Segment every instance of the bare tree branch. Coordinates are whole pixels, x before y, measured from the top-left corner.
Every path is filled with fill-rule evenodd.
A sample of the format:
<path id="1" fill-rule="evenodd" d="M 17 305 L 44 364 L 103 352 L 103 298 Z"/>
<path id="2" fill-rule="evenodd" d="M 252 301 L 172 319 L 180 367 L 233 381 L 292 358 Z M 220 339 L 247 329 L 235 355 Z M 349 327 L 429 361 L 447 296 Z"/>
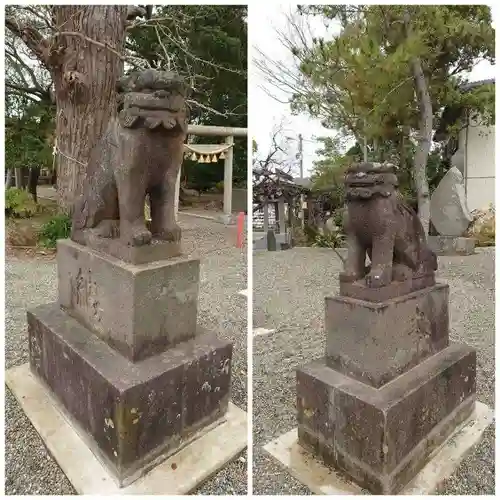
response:
<path id="1" fill-rule="evenodd" d="M 22 39 L 30 50 L 32 51 L 43 64 L 49 66 L 49 46 L 47 40 L 34 28 L 26 24 L 21 23 L 16 19 L 12 17 L 5 17 L 5 26 L 12 34 Z"/>

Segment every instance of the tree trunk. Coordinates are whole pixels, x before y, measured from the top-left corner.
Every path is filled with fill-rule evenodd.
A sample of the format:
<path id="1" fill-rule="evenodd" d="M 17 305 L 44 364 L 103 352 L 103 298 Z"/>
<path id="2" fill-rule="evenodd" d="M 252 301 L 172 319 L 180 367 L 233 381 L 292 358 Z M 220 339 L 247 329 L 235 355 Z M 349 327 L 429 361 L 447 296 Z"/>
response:
<path id="1" fill-rule="evenodd" d="M 428 182 L 426 168 L 431 145 L 432 137 L 433 115 L 432 104 L 428 86 L 422 66 L 421 61 L 419 57 L 413 57 L 410 62 L 411 69 L 413 76 L 419 110 L 419 126 L 413 172 L 417 196 L 419 217 L 426 235 L 429 233 L 430 213 L 430 199 Z M 411 23 L 408 11 L 405 16 L 405 25 L 408 36 L 411 32 Z"/>
<path id="2" fill-rule="evenodd" d="M 35 167 L 31 167 L 29 170 L 28 185 L 27 184 L 28 190 L 32 196 L 35 203 L 36 204 L 38 203 L 37 192 L 37 188 L 41 170 L 39 166 Z"/>
<path id="3" fill-rule="evenodd" d="M 8 168 L 6 174 L 5 186 L 5 190 L 9 189 L 12 186 L 13 170 L 12 168 Z"/>
<path id="4" fill-rule="evenodd" d="M 417 194 L 418 208 L 419 216 L 426 235 L 429 233 L 430 211 L 430 198 L 426 167 L 431 146 L 433 118 L 432 105 L 427 83 L 422 68 L 420 60 L 416 57 L 411 63 L 415 81 L 420 114 L 419 119 L 419 127 L 415 157 L 414 162 L 414 177 Z"/>
<path id="5" fill-rule="evenodd" d="M 74 200 L 81 189 L 86 172 L 86 166 L 91 150 L 105 129 L 110 118 L 116 111 L 115 85 L 123 70 L 123 61 L 113 50 L 122 54 L 124 44 L 127 9 L 126 5 L 54 6 L 55 25 L 61 27 L 61 32 L 74 34 L 59 34 L 54 38 L 60 52 L 52 62 L 51 70 L 54 82 L 57 111 L 56 118 L 58 204 L 63 210 L 71 212 Z M 104 44 L 110 48 L 104 48 L 95 44 L 91 40 Z"/>
<path id="6" fill-rule="evenodd" d="M 23 177 L 22 168 L 20 167 L 16 167 L 15 170 L 15 187 L 19 189 L 22 189 L 23 185 Z"/>

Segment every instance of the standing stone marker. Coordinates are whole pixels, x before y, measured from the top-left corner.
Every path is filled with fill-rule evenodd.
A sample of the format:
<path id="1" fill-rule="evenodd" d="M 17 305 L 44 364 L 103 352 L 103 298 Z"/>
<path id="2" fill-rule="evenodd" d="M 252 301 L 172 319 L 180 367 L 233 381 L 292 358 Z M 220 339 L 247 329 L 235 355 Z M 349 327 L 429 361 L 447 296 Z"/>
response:
<path id="1" fill-rule="evenodd" d="M 346 173 L 347 221 L 346 227 L 348 251 L 344 272 L 340 276 L 340 296 L 326 298 L 325 320 L 327 334 L 325 358 L 311 363 L 297 371 L 298 442 L 326 464 L 339 469 L 359 485 L 377 494 L 394 494 L 400 491 L 426 463 L 430 456 L 474 410 L 476 397 L 476 354 L 474 348 L 449 342 L 449 285 L 435 283 L 434 272 L 437 268 L 437 257 L 428 247 L 423 229 L 416 214 L 406 206 L 397 190 L 397 179 L 391 165 L 363 163 L 352 167 Z M 367 255 L 372 263 L 366 266 Z"/>
<path id="2" fill-rule="evenodd" d="M 430 218 L 439 235 L 430 237 L 429 242 L 435 252 L 440 255 L 459 254 L 474 254 L 475 240 L 472 238 L 467 238 L 463 236 L 473 219 L 467 206 L 463 175 L 457 167 L 452 167 L 447 172 L 431 196 L 430 205 Z"/>
<path id="3" fill-rule="evenodd" d="M 44 305 L 28 311 L 30 366 L 34 374 L 43 381 L 86 439 L 90 447 L 122 486 L 129 484 L 181 447 L 201 430 L 221 421 L 227 411 L 230 394 L 232 344 L 197 326 L 197 309 L 200 274 L 199 260 L 182 257 L 180 245 L 181 233 L 174 216 L 175 181 L 180 167 L 187 130 L 186 85 L 172 73 L 148 70 L 123 79 L 119 84 L 123 105 L 118 117 L 111 120 L 101 142 L 92 152 L 88 168 L 89 176 L 75 207 L 71 240 L 59 240 L 57 256 L 59 293 L 58 303 Z M 150 195 L 152 220 L 150 225 L 144 219 L 145 195 Z"/>

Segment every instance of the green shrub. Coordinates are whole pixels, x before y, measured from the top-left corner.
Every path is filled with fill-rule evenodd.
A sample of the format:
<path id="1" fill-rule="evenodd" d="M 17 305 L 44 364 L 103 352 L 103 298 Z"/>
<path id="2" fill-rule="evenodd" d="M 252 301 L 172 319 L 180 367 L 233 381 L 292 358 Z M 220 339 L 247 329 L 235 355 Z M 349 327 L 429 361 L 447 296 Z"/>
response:
<path id="1" fill-rule="evenodd" d="M 343 233 L 344 231 L 343 227 L 344 225 L 344 220 L 346 209 L 343 207 L 336 209 L 333 213 L 333 219 L 335 224 L 339 229 L 339 231 Z"/>
<path id="2" fill-rule="evenodd" d="M 71 228 L 71 218 L 66 214 L 58 214 L 51 219 L 42 226 L 38 234 L 38 240 L 40 244 L 46 248 L 55 248 L 57 240 L 67 238 L 70 236 Z"/>
<path id="3" fill-rule="evenodd" d="M 224 181 L 220 181 L 215 184 L 215 190 L 220 193 L 223 193 L 224 191 Z"/>
<path id="4" fill-rule="evenodd" d="M 323 233 L 318 233 L 315 238 L 315 240 L 312 246 L 314 247 L 331 248 L 337 248 L 342 246 L 344 242 L 344 238 L 343 234 L 339 231 L 330 231 Z"/>
<path id="5" fill-rule="evenodd" d="M 28 218 L 34 215 L 37 211 L 37 206 L 34 202 L 32 196 L 26 191 L 12 186 L 5 191 L 5 214 L 7 217 L 18 218 Z"/>
<path id="6" fill-rule="evenodd" d="M 314 244 L 319 233 L 315 226 L 305 224 L 304 229 L 304 234 L 306 238 L 308 246 L 312 246 Z"/>
<path id="7" fill-rule="evenodd" d="M 309 238 L 307 236 L 304 228 L 301 227 L 301 225 L 295 225 L 290 230 L 292 236 L 293 246 L 302 247 L 306 247 L 310 246 Z"/>

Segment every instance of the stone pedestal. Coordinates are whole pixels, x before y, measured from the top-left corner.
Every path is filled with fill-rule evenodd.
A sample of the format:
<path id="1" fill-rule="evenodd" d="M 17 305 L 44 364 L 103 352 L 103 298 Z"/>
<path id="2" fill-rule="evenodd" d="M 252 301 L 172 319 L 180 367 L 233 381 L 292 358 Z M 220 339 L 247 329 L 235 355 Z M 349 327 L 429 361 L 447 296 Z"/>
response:
<path id="1" fill-rule="evenodd" d="M 476 239 L 467 237 L 447 236 L 438 235 L 436 236 L 429 236 L 428 241 L 429 247 L 433 250 L 436 255 L 446 256 L 461 255 L 471 255 L 475 253 Z"/>
<path id="2" fill-rule="evenodd" d="M 448 342 L 448 286 L 437 285 L 382 302 L 375 303 L 348 297 L 326 298 L 326 320 L 327 344 L 325 358 L 311 363 L 297 371 L 298 442 L 329 465 L 341 471 L 358 484 L 376 494 L 394 494 L 401 490 L 425 464 L 431 454 L 451 435 L 458 425 L 470 416 L 474 408 L 476 387 L 476 354 L 472 348 Z"/>
<path id="3" fill-rule="evenodd" d="M 68 240 L 58 241 L 57 254 L 59 302 L 62 308 L 127 358 L 134 361 L 162 352 L 167 348 L 194 337 L 196 333 L 197 307 L 199 284 L 199 260 L 181 257 L 139 265 L 130 264 Z"/>
<path id="4" fill-rule="evenodd" d="M 131 264 L 70 241 L 58 242 L 59 303 L 44 305 L 28 311 L 30 366 L 33 373 L 43 382 L 83 436 L 88 445 L 122 487 L 129 484 L 180 448 L 202 429 L 222 421 L 229 404 L 232 350 L 231 342 L 218 340 L 215 334 L 201 330 L 197 325 L 197 305 L 199 278 L 199 261 L 180 257 L 172 259 L 141 264 Z"/>

